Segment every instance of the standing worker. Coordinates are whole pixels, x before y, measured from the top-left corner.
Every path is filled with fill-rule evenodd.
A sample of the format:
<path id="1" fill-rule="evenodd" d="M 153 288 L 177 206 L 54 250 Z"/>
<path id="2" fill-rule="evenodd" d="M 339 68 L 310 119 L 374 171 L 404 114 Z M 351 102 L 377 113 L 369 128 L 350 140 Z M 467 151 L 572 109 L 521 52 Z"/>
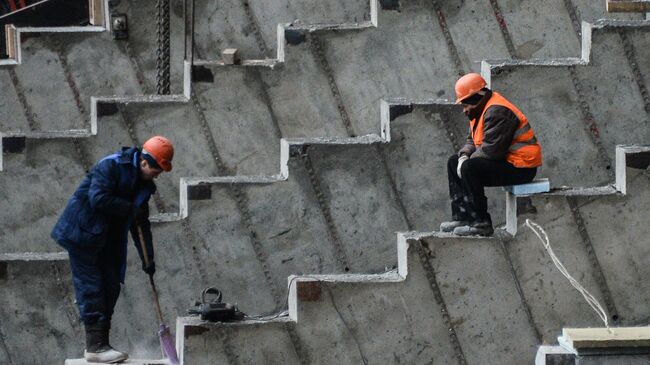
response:
<path id="1" fill-rule="evenodd" d="M 77 303 L 86 334 L 85 359 L 90 362 L 116 363 L 126 360 L 128 355 L 112 348 L 109 343 L 109 333 L 112 314 L 120 292 L 120 283 L 124 283 L 128 234 L 130 230 L 141 260 L 143 271 L 150 275 L 155 273 L 154 253 L 149 218 L 148 200 L 156 190 L 153 180 L 164 171 L 171 171 L 174 148 L 166 137 L 156 136 L 146 141 L 141 149 L 125 147 L 99 161 L 86 176 L 69 201 L 51 234 L 52 238 L 68 251 L 69 255 Z M 149 263 L 147 267 L 140 243 L 138 229 L 142 229 Z"/>
<path id="2" fill-rule="evenodd" d="M 455 84 L 456 103 L 461 105 L 470 122 L 469 134 L 466 143 L 457 154 L 451 156 L 447 164 L 452 213 L 452 221 L 442 223 L 440 227 L 441 231 L 463 236 L 474 235 L 489 236 L 493 234 L 492 220 L 487 210 L 487 199 L 484 193 L 484 186 L 503 186 L 527 183 L 532 181 L 537 171 L 537 167 L 542 165 L 542 156 L 541 147 L 527 119 L 521 111 L 501 95 L 487 88 L 485 80 L 478 73 L 470 73 L 461 77 Z"/>

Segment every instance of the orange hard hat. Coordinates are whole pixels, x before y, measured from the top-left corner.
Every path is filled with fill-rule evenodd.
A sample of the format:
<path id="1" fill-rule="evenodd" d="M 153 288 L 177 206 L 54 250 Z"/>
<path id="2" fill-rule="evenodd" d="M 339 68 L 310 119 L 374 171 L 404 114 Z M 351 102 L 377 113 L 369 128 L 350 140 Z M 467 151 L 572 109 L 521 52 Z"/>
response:
<path id="1" fill-rule="evenodd" d="M 459 78 L 455 85 L 456 99 L 457 104 L 463 100 L 477 93 L 482 89 L 486 87 L 486 82 L 480 74 L 476 73 L 469 73 Z"/>
<path id="2" fill-rule="evenodd" d="M 172 161 L 174 153 L 174 148 L 170 140 L 162 136 L 154 136 L 149 139 L 144 143 L 142 148 L 144 153 L 151 155 L 159 166 L 165 171 L 172 171 Z"/>

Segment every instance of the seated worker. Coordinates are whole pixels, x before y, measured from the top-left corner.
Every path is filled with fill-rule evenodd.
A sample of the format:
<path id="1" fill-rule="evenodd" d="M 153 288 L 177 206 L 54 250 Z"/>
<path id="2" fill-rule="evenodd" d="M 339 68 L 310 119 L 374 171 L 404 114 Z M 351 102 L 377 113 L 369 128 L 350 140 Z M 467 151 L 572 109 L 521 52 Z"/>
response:
<path id="1" fill-rule="evenodd" d="M 461 77 L 455 84 L 456 104 L 462 104 L 464 112 L 469 119 L 469 133 L 466 143 L 457 154 L 450 156 L 447 167 L 452 216 L 452 221 L 441 223 L 440 230 L 463 236 L 474 235 L 489 236 L 493 234 L 492 220 L 487 210 L 487 199 L 484 193 L 484 187 L 522 184 L 531 182 L 536 175 L 537 167 L 542 165 L 542 152 L 533 130 L 527 119 L 521 111 L 497 92 L 492 91 L 486 87 L 486 82 L 478 73 L 470 73 Z"/>
<path id="2" fill-rule="evenodd" d="M 154 255 L 150 225 L 148 203 L 150 196 L 157 190 L 153 180 L 164 171 L 171 171 L 174 150 L 170 140 L 160 136 L 155 136 L 146 141 L 141 149 L 124 147 L 119 151 L 100 160 L 87 175 L 74 193 L 51 233 L 52 238 L 68 251 L 76 300 L 85 331 L 86 339 L 84 357 L 87 362 L 115 363 L 125 361 L 129 355 L 112 348 L 109 343 L 109 334 L 113 312 L 125 277 L 128 232 L 130 231 L 143 264 L 141 269 L 151 276 L 155 273 Z M 140 244 L 140 228 L 146 245 L 147 262 Z"/>

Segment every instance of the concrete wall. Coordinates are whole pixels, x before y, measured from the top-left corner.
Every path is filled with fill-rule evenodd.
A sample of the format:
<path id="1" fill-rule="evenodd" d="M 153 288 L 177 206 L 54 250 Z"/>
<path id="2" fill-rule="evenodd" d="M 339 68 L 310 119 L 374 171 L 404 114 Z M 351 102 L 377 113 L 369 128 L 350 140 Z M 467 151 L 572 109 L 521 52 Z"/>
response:
<path id="1" fill-rule="evenodd" d="M 642 19 L 642 15 L 605 15 L 604 3 L 589 1 L 480 1 L 476 2 L 402 1 L 399 11 L 379 10 L 378 28 L 310 33 L 302 44 L 286 46 L 286 62 L 272 69 L 211 67 L 213 83 L 195 83 L 191 100 L 186 104 L 121 105 L 114 114 L 99 117 L 97 136 L 81 139 L 29 140 L 21 153 L 3 153 L 4 171 L 0 172 L 0 196 L 4 202 L 0 222 L 1 253 L 60 251 L 48 234 L 71 192 L 96 160 L 124 145 L 140 144 L 152 134 L 167 134 L 177 146 L 174 171 L 158 179 L 159 192 L 151 204 L 153 213 L 178 211 L 180 178 L 187 176 L 266 175 L 279 173 L 280 138 L 354 136 L 380 132 L 380 99 L 396 97 L 415 99 L 453 99 L 453 83 L 460 73 L 480 70 L 480 60 L 492 58 L 543 58 L 537 66 L 506 66 L 492 75 L 492 86 L 521 107 L 542 141 L 546 162 L 539 175 L 550 178 L 553 186 L 593 186 L 613 182 L 614 144 L 647 142 L 648 98 L 647 27 L 593 29 L 590 65 L 561 67 L 540 64 L 551 58 L 580 56 L 580 21 L 604 17 Z M 310 146 L 291 157 L 289 181 L 270 184 L 213 184 L 209 200 L 192 200 L 187 220 L 155 225 L 159 291 L 168 323 L 183 315 L 205 286 L 215 285 L 247 313 L 261 313 L 284 307 L 288 274 L 377 273 L 396 265 L 395 230 L 434 230 L 449 214 L 444 163 L 465 137 L 466 123 L 458 108 L 442 103 L 416 109 L 393 120 L 391 143 L 343 146 Z M 533 359 L 536 345 L 554 341 L 562 326 L 600 326 L 595 315 L 551 265 L 536 238 L 522 227 L 512 242 L 425 240 L 429 255 L 417 255 L 406 283 L 358 287 L 357 283 L 333 285 L 320 302 L 304 304 L 305 321 L 268 332 L 248 328 L 194 337 L 195 355 L 212 362 L 251 363 L 270 358 L 278 362 L 455 363 L 483 364 L 487 352 L 495 356 L 493 363 L 516 364 Z M 90 96 L 149 94 L 155 92 L 155 3 L 122 1 L 116 10 L 129 13 L 130 41 L 113 41 L 108 33 L 43 35 L 23 41 L 23 64 L 0 71 L 0 131 L 28 132 L 88 128 Z M 645 324 L 646 231 L 642 212 L 648 197 L 648 176 L 630 170 L 628 195 L 591 198 L 544 197 L 532 199 L 538 213 L 526 216 L 543 224 L 566 267 L 624 324 Z M 4 279 L 1 265 L 0 362 L 46 364 L 80 356 L 83 344 L 66 263 L 36 261 L 7 264 Z M 369 2 L 332 1 L 252 2 L 234 0 L 223 2 L 197 1 L 196 58 L 215 59 L 224 47 L 239 47 L 245 59 L 275 57 L 277 23 L 293 21 L 339 23 L 369 21 Z M 113 344 L 137 357 L 158 357 L 157 323 L 139 261 L 131 248 L 127 280 L 114 320 Z M 172 93 L 182 91 L 182 2 L 172 0 Z M 504 222 L 503 193 L 492 188 L 488 195 L 495 224 Z M 282 351 L 270 354 L 263 349 L 276 340 Z"/>

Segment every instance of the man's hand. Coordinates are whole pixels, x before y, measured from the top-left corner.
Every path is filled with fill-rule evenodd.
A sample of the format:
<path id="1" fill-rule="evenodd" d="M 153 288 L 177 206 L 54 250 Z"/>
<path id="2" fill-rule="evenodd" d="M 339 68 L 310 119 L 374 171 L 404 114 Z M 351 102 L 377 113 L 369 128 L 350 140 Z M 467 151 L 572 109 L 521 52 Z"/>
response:
<path id="1" fill-rule="evenodd" d="M 461 180 L 462 178 L 461 173 L 461 169 L 462 165 L 465 161 L 469 159 L 470 158 L 466 155 L 461 155 L 458 160 L 457 171 L 457 175 Z"/>
<path id="2" fill-rule="evenodd" d="M 149 263 L 149 265 L 147 268 L 145 261 L 142 262 L 142 270 L 146 273 L 151 276 L 153 276 L 156 270 L 155 265 L 155 263 L 152 259 Z"/>

